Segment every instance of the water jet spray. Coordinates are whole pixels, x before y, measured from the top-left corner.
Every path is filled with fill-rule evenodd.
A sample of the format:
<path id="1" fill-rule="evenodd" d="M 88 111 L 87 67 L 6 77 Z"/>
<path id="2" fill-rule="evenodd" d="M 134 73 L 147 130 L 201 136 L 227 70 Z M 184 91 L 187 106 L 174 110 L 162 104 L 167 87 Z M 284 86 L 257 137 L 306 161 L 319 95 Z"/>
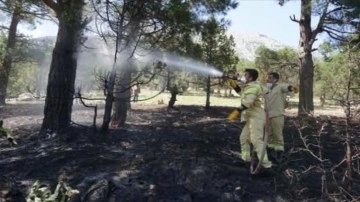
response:
<path id="1" fill-rule="evenodd" d="M 167 64 L 167 66 L 175 69 L 182 70 L 190 71 L 196 74 L 204 76 L 221 77 L 222 77 L 223 73 L 215 67 L 200 61 L 193 59 L 177 55 L 177 54 L 165 52 L 157 51 L 153 51 L 149 54 L 141 57 L 141 59 L 139 56 L 139 60 L 146 62 L 150 62 L 154 60 L 158 60 L 159 61 Z"/>

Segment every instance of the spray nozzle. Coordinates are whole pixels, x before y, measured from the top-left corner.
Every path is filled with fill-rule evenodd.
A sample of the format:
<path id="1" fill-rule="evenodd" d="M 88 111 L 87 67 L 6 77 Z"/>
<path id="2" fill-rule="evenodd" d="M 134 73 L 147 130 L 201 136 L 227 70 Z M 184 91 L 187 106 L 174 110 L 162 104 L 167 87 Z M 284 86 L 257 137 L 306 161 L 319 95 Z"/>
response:
<path id="1" fill-rule="evenodd" d="M 223 74 L 221 77 L 221 78 L 226 79 L 240 80 L 240 78 L 239 74 L 224 73 Z"/>

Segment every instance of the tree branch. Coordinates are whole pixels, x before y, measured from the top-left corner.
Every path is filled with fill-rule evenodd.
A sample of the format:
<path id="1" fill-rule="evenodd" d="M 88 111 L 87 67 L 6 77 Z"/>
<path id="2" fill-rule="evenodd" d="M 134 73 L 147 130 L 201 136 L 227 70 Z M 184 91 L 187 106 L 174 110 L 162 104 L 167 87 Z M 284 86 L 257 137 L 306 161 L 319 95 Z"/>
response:
<path id="1" fill-rule="evenodd" d="M 329 7 L 329 3 L 328 1 L 324 7 L 323 11 L 321 15 L 317 25 L 315 29 L 313 30 L 311 39 L 311 43 L 314 43 L 317 35 L 321 32 L 323 31 L 323 29 L 324 21 L 327 15 L 328 5 Z"/>
<path id="2" fill-rule="evenodd" d="M 298 63 L 288 62 L 270 62 L 270 65 L 279 65 L 281 69 L 282 68 L 290 66 L 291 68 L 298 67 L 299 65 Z"/>
<path id="3" fill-rule="evenodd" d="M 324 30 L 331 38 L 339 41 L 343 41 L 344 39 L 344 37 L 337 34 L 327 29 L 324 29 Z"/>
<path id="4" fill-rule="evenodd" d="M 338 7 L 334 9 L 333 9 L 325 14 L 327 15 L 327 16 L 331 14 L 332 13 L 339 11 L 340 11 L 346 7 L 340 6 L 342 7 Z"/>
<path id="5" fill-rule="evenodd" d="M 3 29 L 5 30 L 9 30 L 9 27 L 2 25 L 0 25 L 0 30 L 4 30 Z"/>
<path id="6" fill-rule="evenodd" d="M 300 21 L 296 19 L 295 15 L 291 16 L 289 16 L 291 21 L 298 23 L 300 23 Z"/>
<path id="7" fill-rule="evenodd" d="M 52 0 L 43 0 L 44 3 L 53 10 L 56 12 L 54 13 L 58 13 L 59 11 L 59 7 L 57 3 L 56 3 Z"/>

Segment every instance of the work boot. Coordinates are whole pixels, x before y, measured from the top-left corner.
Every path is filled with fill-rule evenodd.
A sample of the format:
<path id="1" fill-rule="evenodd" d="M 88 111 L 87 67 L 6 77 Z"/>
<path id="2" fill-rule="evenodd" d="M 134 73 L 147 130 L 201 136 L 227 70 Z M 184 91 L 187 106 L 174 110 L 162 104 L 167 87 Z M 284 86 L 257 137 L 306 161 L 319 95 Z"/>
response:
<path id="1" fill-rule="evenodd" d="M 276 157 L 276 151 L 272 148 L 267 148 L 267 152 L 268 158 L 271 162 L 276 163 L 276 159 L 277 155 Z"/>
<path id="2" fill-rule="evenodd" d="M 244 167 L 248 168 L 249 166 L 250 168 L 251 162 L 247 161 L 244 161 L 244 160 L 240 158 L 232 161 L 235 166 Z"/>
<path id="3" fill-rule="evenodd" d="M 281 150 L 277 151 L 275 149 L 275 159 L 276 163 L 280 164 L 283 160 L 283 151 L 279 151 Z"/>
<path id="4" fill-rule="evenodd" d="M 282 162 L 283 158 L 283 151 L 277 150 L 271 149 L 273 148 L 268 148 L 268 157 L 270 161 L 274 163 L 274 165 L 279 164 Z"/>
<path id="5" fill-rule="evenodd" d="M 262 166 L 261 166 L 260 170 L 256 174 L 252 174 L 252 176 L 257 177 L 269 177 L 274 176 L 275 172 L 273 168 L 271 167 L 266 168 Z"/>
<path id="6" fill-rule="evenodd" d="M 251 162 L 251 158 L 247 159 L 243 159 L 241 155 L 241 153 L 237 152 L 230 151 L 232 152 L 230 153 L 236 157 L 236 158 L 233 162 L 233 163 L 241 166 L 242 167 L 250 167 Z"/>
<path id="7" fill-rule="evenodd" d="M 263 166 L 259 173 L 260 176 L 265 177 L 269 177 L 274 175 L 274 169 L 272 167 L 268 168 L 265 168 Z"/>

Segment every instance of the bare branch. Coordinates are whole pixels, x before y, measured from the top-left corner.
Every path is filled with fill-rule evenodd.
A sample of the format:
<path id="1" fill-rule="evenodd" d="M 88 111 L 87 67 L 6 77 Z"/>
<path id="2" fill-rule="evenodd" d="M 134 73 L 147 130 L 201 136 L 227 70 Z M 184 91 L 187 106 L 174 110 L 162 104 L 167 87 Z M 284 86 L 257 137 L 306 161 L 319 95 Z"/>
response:
<path id="1" fill-rule="evenodd" d="M 9 27 L 2 25 L 0 25 L 0 29 L 3 29 L 8 30 L 9 28 Z"/>
<path id="2" fill-rule="evenodd" d="M 315 29 L 313 30 L 311 38 L 311 43 L 314 43 L 317 35 L 321 32 L 323 31 L 323 27 L 325 19 L 327 15 L 328 5 L 329 7 L 329 2 L 326 2 L 326 5 L 325 5 L 322 13 L 319 20 L 317 25 Z"/>
<path id="3" fill-rule="evenodd" d="M 270 65 L 279 65 L 281 69 L 282 68 L 290 66 L 292 68 L 298 67 L 299 65 L 298 63 L 290 62 L 270 62 Z"/>
<path id="4" fill-rule="evenodd" d="M 325 32 L 332 38 L 339 41 L 343 41 L 344 39 L 344 37 L 331 31 L 327 29 L 324 29 Z"/>
<path id="5" fill-rule="evenodd" d="M 54 13 L 58 13 L 59 11 L 59 7 L 57 3 L 56 3 L 52 0 L 43 0 L 44 3 L 53 10 L 56 12 Z"/>
<path id="6" fill-rule="evenodd" d="M 338 7 L 334 9 L 333 9 L 325 14 L 328 16 L 332 13 L 339 11 L 345 8 L 346 7 L 340 6 L 342 7 Z"/>
<path id="7" fill-rule="evenodd" d="M 300 21 L 296 19 L 295 15 L 291 16 L 289 16 L 291 21 L 298 23 L 300 23 Z"/>

